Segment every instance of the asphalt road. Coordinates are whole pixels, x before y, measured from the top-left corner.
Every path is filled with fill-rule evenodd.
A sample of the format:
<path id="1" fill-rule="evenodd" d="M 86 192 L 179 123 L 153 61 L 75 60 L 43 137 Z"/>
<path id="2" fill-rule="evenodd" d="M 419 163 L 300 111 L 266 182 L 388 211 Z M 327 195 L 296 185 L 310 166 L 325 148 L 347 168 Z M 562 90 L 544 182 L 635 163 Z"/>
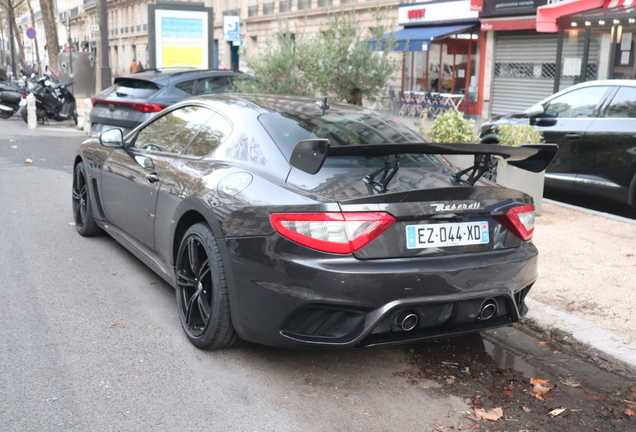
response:
<path id="1" fill-rule="evenodd" d="M 0 121 L 0 431 L 393 431 L 442 431 L 447 429 L 504 430 L 509 427 L 536 426 L 536 430 L 565 430 L 545 426 L 552 406 L 525 394 L 523 387 L 532 388 L 527 377 L 540 377 L 557 382 L 561 376 L 575 376 L 590 394 L 615 394 L 630 382 L 565 352 L 557 360 L 552 348 L 513 328 L 449 342 L 430 342 L 405 346 L 373 348 L 361 351 L 293 351 L 250 344 L 234 350 L 204 352 L 192 346 L 183 334 L 177 317 L 173 289 L 108 236 L 87 239 L 79 236 L 71 224 L 72 160 L 84 134 L 58 124 L 30 132 L 21 120 Z M 474 419 L 473 408 L 503 406 L 503 400 L 487 396 L 503 378 L 517 382 L 516 398 L 530 397 L 525 403 L 508 399 L 507 418 L 492 422 Z M 600 402 L 581 402 L 580 395 L 572 393 L 562 404 L 581 408 L 568 420 L 580 418 L 582 409 L 601 412 Z M 610 413 L 593 424 L 619 424 L 617 430 L 632 430 Z M 536 402 L 541 404 L 524 414 L 520 407 Z"/>

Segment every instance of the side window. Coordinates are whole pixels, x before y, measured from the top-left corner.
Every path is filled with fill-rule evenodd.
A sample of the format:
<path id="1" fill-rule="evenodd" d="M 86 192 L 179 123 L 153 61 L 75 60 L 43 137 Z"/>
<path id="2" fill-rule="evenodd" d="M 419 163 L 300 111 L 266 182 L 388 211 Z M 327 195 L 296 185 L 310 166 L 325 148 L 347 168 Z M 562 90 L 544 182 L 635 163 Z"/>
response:
<path id="1" fill-rule="evenodd" d="M 138 133 L 133 145 L 135 148 L 179 154 L 180 154 L 204 123 L 213 115 L 213 111 L 209 109 L 197 106 L 189 106 L 174 110 L 148 125 Z"/>
<path id="2" fill-rule="evenodd" d="M 581 118 L 592 117 L 595 110 L 608 88 L 607 86 L 595 86 L 574 90 L 564 94 L 550 101 L 546 107 L 544 117 L 557 118 Z"/>
<path id="3" fill-rule="evenodd" d="M 195 95 L 200 95 L 233 92 L 234 90 L 230 77 L 226 76 L 219 76 L 215 77 L 211 77 L 203 79 L 199 79 L 196 83 L 195 90 Z"/>
<path id="4" fill-rule="evenodd" d="M 193 89 L 195 82 L 194 80 L 190 80 L 192 81 L 188 81 L 180 83 L 175 85 L 175 87 L 190 94 L 195 94 L 193 93 Z"/>
<path id="5" fill-rule="evenodd" d="M 636 87 L 619 87 L 618 91 L 614 97 L 607 111 L 606 117 L 615 118 L 636 118 Z"/>
<path id="6" fill-rule="evenodd" d="M 231 124 L 222 116 L 217 114 L 209 120 L 192 141 L 185 153 L 186 155 L 202 157 L 208 154 L 218 147 L 230 133 L 232 129 Z"/>

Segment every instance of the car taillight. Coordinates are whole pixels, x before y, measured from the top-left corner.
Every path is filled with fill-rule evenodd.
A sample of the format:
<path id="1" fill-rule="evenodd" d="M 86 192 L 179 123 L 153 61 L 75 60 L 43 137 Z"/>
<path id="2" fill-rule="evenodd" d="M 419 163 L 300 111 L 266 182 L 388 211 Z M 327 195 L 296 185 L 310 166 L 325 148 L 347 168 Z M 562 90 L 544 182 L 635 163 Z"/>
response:
<path id="1" fill-rule="evenodd" d="M 313 249 L 333 253 L 348 254 L 360 249 L 377 237 L 395 221 L 394 217 L 386 213 L 376 212 L 334 213 L 305 213 L 271 214 L 270 220 L 275 230 L 281 235 L 293 241 Z"/>
<path id="2" fill-rule="evenodd" d="M 535 205 L 526 205 L 520 206 L 513 207 L 502 217 L 507 223 L 512 232 L 524 241 L 532 238 L 535 222 Z"/>
<path id="3" fill-rule="evenodd" d="M 130 103 L 129 105 L 133 107 L 136 110 L 143 113 L 151 113 L 158 112 L 164 109 L 168 105 L 163 105 L 147 103 Z"/>
<path id="4" fill-rule="evenodd" d="M 95 98 L 91 98 L 92 105 L 95 106 L 99 103 L 110 104 L 114 106 L 121 105 L 129 106 L 134 109 L 140 112 L 145 113 L 151 113 L 158 112 L 162 110 L 169 105 L 164 105 L 149 103 L 142 103 L 119 101 L 113 101 Z"/>

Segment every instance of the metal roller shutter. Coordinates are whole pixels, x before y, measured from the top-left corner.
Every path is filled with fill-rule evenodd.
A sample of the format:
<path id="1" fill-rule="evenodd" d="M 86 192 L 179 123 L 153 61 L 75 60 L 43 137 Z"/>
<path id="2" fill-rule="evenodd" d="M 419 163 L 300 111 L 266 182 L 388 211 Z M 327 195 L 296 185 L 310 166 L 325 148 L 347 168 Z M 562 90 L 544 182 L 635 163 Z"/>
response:
<path id="1" fill-rule="evenodd" d="M 499 32 L 496 39 L 492 102 L 492 114 L 520 113 L 524 111 L 533 104 L 552 94 L 553 90 L 556 62 L 557 38 L 555 34 L 538 34 L 534 32 Z"/>

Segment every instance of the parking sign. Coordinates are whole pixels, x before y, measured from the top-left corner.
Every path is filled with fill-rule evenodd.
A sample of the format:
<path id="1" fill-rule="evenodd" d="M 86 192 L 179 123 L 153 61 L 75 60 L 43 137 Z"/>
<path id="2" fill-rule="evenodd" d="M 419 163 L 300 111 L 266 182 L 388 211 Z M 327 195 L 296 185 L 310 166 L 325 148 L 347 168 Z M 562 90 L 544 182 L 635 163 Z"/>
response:
<path id="1" fill-rule="evenodd" d="M 226 41 L 231 41 L 240 40 L 240 35 L 239 16 L 231 16 L 227 15 L 223 17 L 223 39 Z"/>

